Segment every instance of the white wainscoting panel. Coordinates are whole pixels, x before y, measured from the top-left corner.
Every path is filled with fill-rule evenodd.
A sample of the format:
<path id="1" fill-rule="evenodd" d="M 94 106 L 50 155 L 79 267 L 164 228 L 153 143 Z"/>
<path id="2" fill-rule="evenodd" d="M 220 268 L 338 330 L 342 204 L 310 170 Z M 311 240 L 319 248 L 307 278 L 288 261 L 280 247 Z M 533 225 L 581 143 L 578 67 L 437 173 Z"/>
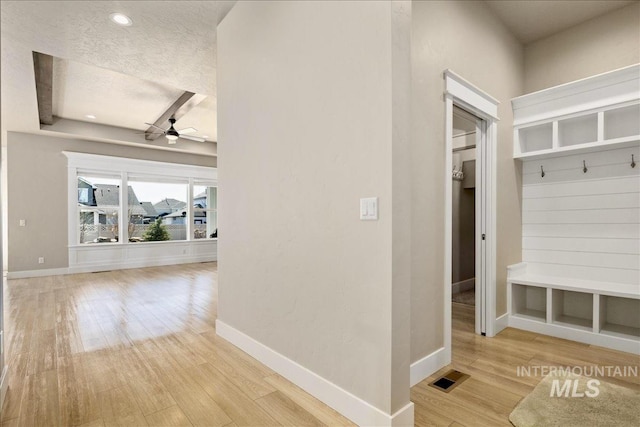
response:
<path id="1" fill-rule="evenodd" d="M 539 272 L 545 272 L 549 275 L 580 278 L 610 282 L 637 284 L 640 278 L 640 165 L 631 168 L 632 154 L 637 162 L 640 157 L 640 145 L 594 153 L 584 153 L 538 160 L 525 161 L 523 165 L 523 241 L 523 261 Z M 586 164 L 587 172 L 582 171 Z M 542 168 L 545 176 L 541 176 Z"/>
<path id="2" fill-rule="evenodd" d="M 68 273 L 92 272 L 119 269 L 136 268 L 187 263 L 217 261 L 217 239 L 207 239 L 203 240 L 162 242 L 148 242 L 120 244 L 91 244 L 74 246 L 69 248 L 70 254 Z"/>

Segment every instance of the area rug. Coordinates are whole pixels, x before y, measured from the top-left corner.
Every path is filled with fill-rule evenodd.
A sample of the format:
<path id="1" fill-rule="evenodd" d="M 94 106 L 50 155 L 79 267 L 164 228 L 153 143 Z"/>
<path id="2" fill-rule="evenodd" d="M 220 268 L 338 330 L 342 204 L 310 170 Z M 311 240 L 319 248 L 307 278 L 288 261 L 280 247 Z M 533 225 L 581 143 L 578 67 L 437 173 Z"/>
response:
<path id="1" fill-rule="evenodd" d="M 537 427 L 560 426 L 564 427 L 607 426 L 615 427 L 640 425 L 640 393 L 631 389 L 606 382 L 599 378 L 595 379 L 599 384 L 589 381 L 594 379 L 576 375 L 557 375 L 549 374 L 538 384 L 530 394 L 523 398 L 511 413 L 509 419 L 515 427 Z"/>

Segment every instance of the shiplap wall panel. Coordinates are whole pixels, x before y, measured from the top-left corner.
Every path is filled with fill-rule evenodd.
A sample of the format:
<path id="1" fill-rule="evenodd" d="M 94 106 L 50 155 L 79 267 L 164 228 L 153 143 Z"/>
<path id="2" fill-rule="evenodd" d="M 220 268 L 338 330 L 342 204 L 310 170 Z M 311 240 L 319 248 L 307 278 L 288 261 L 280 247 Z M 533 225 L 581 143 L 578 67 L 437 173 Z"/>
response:
<path id="1" fill-rule="evenodd" d="M 571 210 L 600 209 L 607 209 L 630 208 L 640 208 L 640 197 L 635 193 L 622 193 L 620 194 L 590 195 L 578 196 L 569 196 L 557 198 L 549 198 L 527 199 L 523 199 L 523 211 Z"/>
<path id="2" fill-rule="evenodd" d="M 606 283 L 618 283 L 631 285 L 629 291 L 639 291 L 638 287 L 640 282 L 640 270 L 611 268 L 564 264 L 551 264 L 530 262 L 527 266 L 527 274 L 543 276 L 564 277 L 575 279 L 601 282 Z"/>
<path id="3" fill-rule="evenodd" d="M 570 277 L 607 282 L 626 283 L 640 286 L 640 166 L 631 167 L 631 154 L 637 161 L 640 156 L 640 145 L 627 148 L 527 161 L 523 165 L 523 197 L 522 201 L 523 245 L 523 261 L 528 263 L 541 274 Z M 582 171 L 583 159 L 588 167 L 587 174 Z M 544 179 L 540 175 L 541 165 L 546 173 Z"/>
<path id="4" fill-rule="evenodd" d="M 523 199 L 532 198 L 542 198 L 561 197 L 585 195 L 618 194 L 623 193 L 640 193 L 640 182 L 637 176 L 616 177 L 604 179 L 594 180 L 585 179 L 577 181 L 572 181 L 553 183 L 523 184 Z M 628 164 L 626 167 L 633 170 L 638 169 L 638 166 L 631 168 Z"/>
<path id="5" fill-rule="evenodd" d="M 622 227 L 618 224 L 599 224 L 596 228 L 591 224 L 525 224 L 523 227 L 523 238 L 528 237 L 559 237 L 582 238 L 608 238 L 612 239 L 629 238 L 640 235 L 640 224 L 628 224 Z"/>
<path id="6" fill-rule="evenodd" d="M 623 254 L 636 255 L 640 255 L 640 241 L 630 238 L 591 238 L 543 237 L 523 237 L 523 249 L 566 251 Z"/>
<path id="7" fill-rule="evenodd" d="M 542 250 L 528 250 L 523 250 L 523 256 L 529 262 L 583 266 L 600 267 L 620 269 L 625 269 L 640 270 L 640 259 L 637 255 L 576 251 Z"/>
<path id="8" fill-rule="evenodd" d="M 625 209 L 613 209 L 561 210 L 537 211 L 523 211 L 522 224 L 632 224 L 637 223 L 640 216 L 640 209 Z"/>

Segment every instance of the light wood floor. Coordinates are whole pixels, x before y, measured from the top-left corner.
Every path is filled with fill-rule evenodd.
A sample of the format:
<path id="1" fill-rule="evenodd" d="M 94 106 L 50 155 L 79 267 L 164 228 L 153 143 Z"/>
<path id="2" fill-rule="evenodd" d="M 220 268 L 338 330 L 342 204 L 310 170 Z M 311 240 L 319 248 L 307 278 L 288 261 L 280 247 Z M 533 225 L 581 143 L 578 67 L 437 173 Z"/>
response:
<path id="1" fill-rule="evenodd" d="M 640 357 L 630 354 L 510 328 L 504 330 L 492 339 L 474 334 L 474 306 L 453 303 L 452 338 L 452 364 L 444 368 L 411 389 L 411 399 L 415 405 L 415 426 L 511 426 L 508 416 L 522 398 L 529 394 L 543 377 L 517 377 L 517 366 L 637 366 L 640 362 Z M 429 383 L 450 369 L 456 369 L 472 376 L 447 394 L 430 387 Z M 607 377 L 602 380 L 632 388 L 640 392 L 640 381 L 638 377 L 626 378 L 611 378 Z"/>
<path id="2" fill-rule="evenodd" d="M 9 366 L 9 388 L 2 414 L 2 426 L 83 426 L 246 425 L 350 425 L 348 420 L 233 346 L 215 335 L 215 320 L 217 313 L 217 268 L 215 263 L 207 263 L 100 273 L 15 280 L 8 281 L 5 290 L 6 349 Z M 416 425 L 508 425 L 507 416 L 520 398 L 529 393 L 541 378 L 516 378 L 516 365 L 622 365 L 638 364 L 638 359 L 631 355 L 511 329 L 490 340 L 473 334 L 473 309 L 454 303 L 453 366 L 472 377 L 448 394 L 429 388 L 426 380 L 411 389 L 411 398 L 415 405 Z M 640 388 L 636 379 L 618 380 L 624 385 Z"/>
<path id="3" fill-rule="evenodd" d="M 67 276 L 9 280 L 5 292 L 6 301 L 5 328 L 10 383 L 2 416 L 2 426 L 166 426 L 352 425 L 347 419 L 214 334 L 217 311 L 217 265 L 208 263 Z"/>

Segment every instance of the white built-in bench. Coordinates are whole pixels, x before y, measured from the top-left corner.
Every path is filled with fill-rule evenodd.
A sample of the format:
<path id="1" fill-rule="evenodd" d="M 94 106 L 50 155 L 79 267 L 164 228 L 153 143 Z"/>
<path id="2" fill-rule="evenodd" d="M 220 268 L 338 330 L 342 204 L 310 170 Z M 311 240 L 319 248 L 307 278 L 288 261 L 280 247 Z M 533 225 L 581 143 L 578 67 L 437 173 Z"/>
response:
<path id="1" fill-rule="evenodd" d="M 640 354 L 640 164 L 640 107 L 640 66 L 636 65 L 520 97 L 512 100 L 514 115 L 514 158 L 522 161 L 522 262 L 508 267 L 508 326 L 558 337 Z"/>
<path id="2" fill-rule="evenodd" d="M 566 277 L 544 275 L 545 265 L 522 263 L 508 266 L 508 276 L 509 326 L 558 337 L 611 348 L 632 353 L 640 354 L 640 284 L 593 281 Z"/>

